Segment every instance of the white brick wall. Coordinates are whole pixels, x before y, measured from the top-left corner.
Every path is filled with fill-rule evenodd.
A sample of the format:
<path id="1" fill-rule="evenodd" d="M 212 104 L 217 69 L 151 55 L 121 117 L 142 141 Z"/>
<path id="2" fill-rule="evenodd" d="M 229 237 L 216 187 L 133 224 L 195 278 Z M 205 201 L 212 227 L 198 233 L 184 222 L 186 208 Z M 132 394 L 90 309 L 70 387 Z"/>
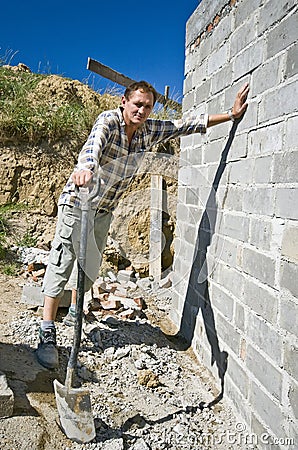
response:
<path id="1" fill-rule="evenodd" d="M 225 111 L 231 106 L 238 88 L 247 80 L 250 84 L 249 105 L 246 115 L 235 131 L 235 135 L 229 135 L 232 124 L 223 124 L 209 130 L 206 138 L 190 137 L 182 140 L 182 167 L 179 174 L 176 250 L 174 265 L 174 295 L 171 316 L 184 335 L 188 338 L 201 361 L 208 367 L 220 386 L 220 376 L 224 381 L 224 396 L 230 400 L 246 425 L 247 432 L 257 434 L 258 448 L 291 449 L 298 448 L 298 256 L 298 30 L 298 6 L 295 0 L 203 0 L 187 23 L 185 75 L 183 111 L 207 112 L 214 113 Z M 276 445 L 268 446 L 264 433 L 275 439 Z M 223 363 L 223 351 L 228 353 L 227 371 Z"/>

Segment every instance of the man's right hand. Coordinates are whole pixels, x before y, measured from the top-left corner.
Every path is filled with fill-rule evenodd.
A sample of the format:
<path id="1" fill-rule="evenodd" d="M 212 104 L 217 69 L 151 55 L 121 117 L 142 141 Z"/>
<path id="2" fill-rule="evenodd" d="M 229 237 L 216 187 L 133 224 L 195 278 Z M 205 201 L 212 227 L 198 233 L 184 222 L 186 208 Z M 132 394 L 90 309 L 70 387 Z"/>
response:
<path id="1" fill-rule="evenodd" d="M 72 174 L 72 181 L 73 181 L 75 185 L 80 186 L 78 187 L 84 186 L 92 179 L 93 175 L 93 174 L 90 170 L 86 169 L 82 169 L 77 171 Z"/>

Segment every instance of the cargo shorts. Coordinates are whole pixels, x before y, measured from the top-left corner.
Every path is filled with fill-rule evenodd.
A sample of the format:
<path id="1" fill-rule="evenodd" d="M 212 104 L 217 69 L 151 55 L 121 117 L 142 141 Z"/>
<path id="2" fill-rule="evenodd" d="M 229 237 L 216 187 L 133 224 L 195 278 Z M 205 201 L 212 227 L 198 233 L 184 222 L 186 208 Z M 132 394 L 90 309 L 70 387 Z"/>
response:
<path id="1" fill-rule="evenodd" d="M 63 296 L 65 285 L 68 284 L 71 289 L 77 289 L 77 264 L 76 260 L 79 253 L 81 213 L 79 208 L 66 205 L 63 205 L 58 207 L 58 217 L 55 236 L 53 240 L 48 263 L 43 283 L 42 292 L 46 295 L 54 298 Z M 102 260 L 102 255 L 106 245 L 108 233 L 112 219 L 112 213 L 107 211 L 102 211 L 90 210 L 89 217 L 86 262 L 85 275 L 85 293 L 89 290 L 98 276 L 99 270 Z"/>

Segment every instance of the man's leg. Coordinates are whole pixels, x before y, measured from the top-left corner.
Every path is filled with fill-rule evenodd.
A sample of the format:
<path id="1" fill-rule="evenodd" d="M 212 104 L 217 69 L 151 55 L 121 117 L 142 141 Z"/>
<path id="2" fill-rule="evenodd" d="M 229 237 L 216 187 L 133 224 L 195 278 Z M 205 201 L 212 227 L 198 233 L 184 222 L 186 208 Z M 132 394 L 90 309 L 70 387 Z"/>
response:
<path id="1" fill-rule="evenodd" d="M 58 352 L 56 345 L 56 335 L 55 320 L 59 304 L 60 299 L 58 297 L 54 298 L 53 297 L 45 296 L 44 301 L 44 308 L 43 319 L 40 327 L 39 334 L 40 342 L 36 354 L 38 361 L 45 367 L 51 369 L 57 368 L 59 363 Z"/>
<path id="2" fill-rule="evenodd" d="M 103 212 L 101 213 L 96 213 L 95 216 L 91 215 L 90 225 L 87 246 L 85 288 L 85 292 L 89 291 L 97 278 L 102 260 L 102 256 L 105 249 L 109 230 L 112 219 L 112 212 Z M 64 320 L 64 323 L 69 326 L 73 326 L 75 322 L 76 314 L 77 274 L 77 264 L 75 263 L 69 279 L 69 284 L 72 290 L 71 304 L 67 315 Z"/>
<path id="3" fill-rule="evenodd" d="M 80 218 L 80 211 L 75 208 L 64 206 L 59 211 L 55 237 L 53 241 L 48 264 L 43 284 L 43 291 L 45 295 L 44 302 L 43 321 L 42 319 L 39 333 L 40 341 L 36 353 L 38 361 L 46 368 L 53 369 L 58 367 L 58 353 L 56 341 L 56 334 L 55 321 L 60 299 L 63 294 L 64 288 L 70 275 L 76 255 L 76 250 L 78 239 L 78 229 Z"/>

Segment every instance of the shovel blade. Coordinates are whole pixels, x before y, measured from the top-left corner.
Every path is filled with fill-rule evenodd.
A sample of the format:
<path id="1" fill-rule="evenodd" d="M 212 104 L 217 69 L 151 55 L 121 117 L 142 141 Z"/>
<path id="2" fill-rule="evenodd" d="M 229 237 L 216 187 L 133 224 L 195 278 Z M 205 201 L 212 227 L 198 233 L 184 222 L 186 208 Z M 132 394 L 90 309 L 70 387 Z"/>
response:
<path id="1" fill-rule="evenodd" d="M 86 443 L 94 439 L 96 435 L 93 417 L 92 414 L 90 396 L 87 390 L 72 388 L 68 389 L 58 381 L 54 379 L 54 388 L 57 406 L 61 427 L 68 438 L 79 443 Z"/>

